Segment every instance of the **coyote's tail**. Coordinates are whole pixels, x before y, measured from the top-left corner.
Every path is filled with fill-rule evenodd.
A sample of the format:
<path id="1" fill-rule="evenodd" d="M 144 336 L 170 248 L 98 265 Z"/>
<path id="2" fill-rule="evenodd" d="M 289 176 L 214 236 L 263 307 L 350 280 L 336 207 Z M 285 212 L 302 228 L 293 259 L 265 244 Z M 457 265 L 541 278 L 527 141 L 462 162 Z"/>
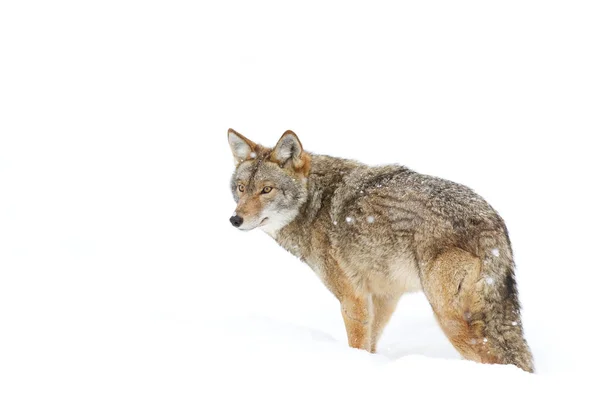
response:
<path id="1" fill-rule="evenodd" d="M 489 345 L 489 352 L 494 355 L 502 364 L 513 364 L 529 372 L 533 372 L 533 357 L 524 336 L 521 318 L 521 309 L 515 277 L 513 260 L 499 252 L 498 248 L 494 248 L 484 258 L 482 262 L 481 277 L 475 286 L 475 298 L 481 297 L 480 308 L 480 318 L 483 324 L 483 334 Z"/>

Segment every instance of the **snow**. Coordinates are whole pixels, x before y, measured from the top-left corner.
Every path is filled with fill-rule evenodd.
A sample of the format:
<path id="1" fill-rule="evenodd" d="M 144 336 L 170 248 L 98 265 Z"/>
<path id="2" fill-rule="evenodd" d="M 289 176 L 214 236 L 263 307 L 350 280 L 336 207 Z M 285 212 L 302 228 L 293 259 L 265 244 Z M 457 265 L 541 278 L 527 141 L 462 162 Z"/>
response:
<path id="1" fill-rule="evenodd" d="M 498 257 L 499 257 L 499 249 L 497 248 L 493 248 L 492 251 L 491 250 L 493 256 Z"/>
<path id="2" fill-rule="evenodd" d="M 190 407 L 541 406 L 545 404 L 599 407 L 596 386 L 600 361 L 596 348 L 600 273 L 597 261 L 597 147 L 600 82 L 599 42 L 598 10 L 593 2 L 504 2 L 500 4 L 467 2 L 338 4 L 303 2 L 301 6 L 252 2 L 124 2 L 3 2 L 0 6 L 0 372 L 0 407 Z M 228 223 L 235 206 L 230 191 L 232 158 L 226 135 L 230 127 L 262 145 L 274 145 L 286 129 L 294 130 L 308 151 L 357 159 L 369 164 L 400 163 L 419 171 L 464 183 L 488 200 L 506 221 L 514 250 L 518 288 L 523 309 L 519 318 L 533 352 L 538 372 L 533 376 L 510 366 L 482 365 L 461 359 L 441 331 L 423 294 L 404 295 L 374 355 L 348 347 L 338 303 L 311 269 L 260 231 L 240 232 Z M 390 185 L 378 190 L 364 188 L 365 194 L 385 194 Z"/>
<path id="3" fill-rule="evenodd" d="M 367 222 L 369 223 L 373 223 L 374 221 L 374 217 L 372 216 L 367 216 Z"/>
<path id="4" fill-rule="evenodd" d="M 346 222 L 348 223 L 352 223 L 353 220 L 352 217 L 346 217 Z"/>

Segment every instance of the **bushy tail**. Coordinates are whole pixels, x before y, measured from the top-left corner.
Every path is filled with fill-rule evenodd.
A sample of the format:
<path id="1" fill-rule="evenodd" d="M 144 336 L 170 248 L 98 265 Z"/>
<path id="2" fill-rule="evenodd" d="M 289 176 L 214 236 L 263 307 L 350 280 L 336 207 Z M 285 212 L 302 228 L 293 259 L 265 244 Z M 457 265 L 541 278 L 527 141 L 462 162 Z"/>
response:
<path id="1" fill-rule="evenodd" d="M 481 319 L 483 340 L 488 345 L 486 353 L 490 353 L 492 358 L 503 364 L 513 364 L 529 372 L 534 372 L 533 358 L 528 345 L 524 337 L 517 286 L 514 271 L 514 266 L 510 254 L 504 254 L 497 248 L 493 248 L 483 258 L 482 263 L 481 276 L 475 287 L 474 297 L 479 310 L 477 317 Z"/>

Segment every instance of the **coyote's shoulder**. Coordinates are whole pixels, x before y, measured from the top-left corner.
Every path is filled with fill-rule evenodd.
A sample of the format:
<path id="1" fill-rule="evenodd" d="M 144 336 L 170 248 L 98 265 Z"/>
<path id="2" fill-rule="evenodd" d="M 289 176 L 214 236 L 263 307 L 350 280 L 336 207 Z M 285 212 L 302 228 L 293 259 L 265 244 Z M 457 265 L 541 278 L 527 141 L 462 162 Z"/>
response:
<path id="1" fill-rule="evenodd" d="M 238 204 L 232 223 L 240 229 L 249 230 L 258 227 L 266 231 L 281 245 L 307 263 L 340 301 L 351 346 L 375 351 L 376 344 L 401 294 L 423 289 L 447 337 L 465 357 L 482 362 L 515 364 L 528 371 L 533 370 L 531 355 L 523 337 L 511 246 L 504 221 L 487 202 L 468 187 L 440 178 L 421 174 L 400 165 L 368 166 L 356 161 L 309 153 L 303 149 L 296 135 L 288 130 L 274 149 L 267 149 L 230 130 L 228 138 L 237 164 L 230 187 Z"/>

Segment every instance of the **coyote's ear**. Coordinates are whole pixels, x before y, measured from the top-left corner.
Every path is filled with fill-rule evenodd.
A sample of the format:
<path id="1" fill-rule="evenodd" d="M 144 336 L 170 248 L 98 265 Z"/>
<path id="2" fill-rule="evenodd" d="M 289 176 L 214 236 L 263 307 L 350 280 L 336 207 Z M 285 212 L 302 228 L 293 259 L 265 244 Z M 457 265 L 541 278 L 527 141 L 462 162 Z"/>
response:
<path id="1" fill-rule="evenodd" d="M 293 131 L 289 130 L 284 133 L 271 153 L 271 160 L 277 163 L 282 167 L 288 164 L 296 171 L 303 171 L 305 175 L 308 174 L 310 158 L 303 150 L 302 145 L 296 134 Z"/>
<path id="2" fill-rule="evenodd" d="M 257 145 L 234 130 L 229 128 L 228 133 L 228 138 L 229 144 L 233 154 L 235 163 L 237 164 L 242 161 L 251 158 L 254 151 Z"/>

